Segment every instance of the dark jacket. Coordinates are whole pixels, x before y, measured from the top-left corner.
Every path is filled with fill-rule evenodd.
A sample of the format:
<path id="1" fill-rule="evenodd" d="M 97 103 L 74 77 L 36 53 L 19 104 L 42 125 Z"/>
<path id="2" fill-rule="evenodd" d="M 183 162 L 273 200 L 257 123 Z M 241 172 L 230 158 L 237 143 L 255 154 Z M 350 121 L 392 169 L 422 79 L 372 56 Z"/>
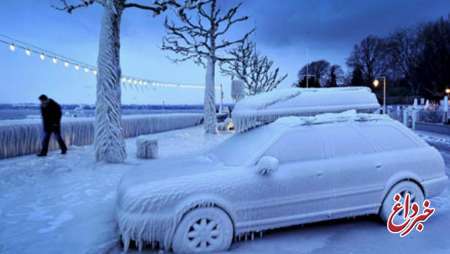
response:
<path id="1" fill-rule="evenodd" d="M 42 115 L 44 131 L 47 132 L 57 131 L 60 129 L 60 125 L 62 114 L 61 108 L 59 104 L 52 99 L 49 99 L 47 103 L 43 105 L 41 105 L 41 115 Z"/>

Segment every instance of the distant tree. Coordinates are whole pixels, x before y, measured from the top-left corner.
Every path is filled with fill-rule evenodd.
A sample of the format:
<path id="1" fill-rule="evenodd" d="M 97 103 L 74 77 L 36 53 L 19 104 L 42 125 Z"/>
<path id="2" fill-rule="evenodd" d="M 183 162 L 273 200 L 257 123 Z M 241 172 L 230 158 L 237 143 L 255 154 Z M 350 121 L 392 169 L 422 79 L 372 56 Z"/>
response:
<path id="1" fill-rule="evenodd" d="M 350 80 L 350 84 L 348 85 L 355 86 L 362 86 L 364 83 L 365 82 L 363 76 L 362 69 L 360 65 L 355 65 L 353 68 Z"/>
<path id="2" fill-rule="evenodd" d="M 413 82 L 420 84 L 420 94 L 427 98 L 436 99 L 442 97 L 446 88 L 448 88 L 450 84 L 450 20 L 442 18 L 437 21 L 428 23 L 420 27 L 418 36 L 419 44 L 423 45 L 423 50 L 418 61 L 417 66 L 413 67 Z"/>
<path id="3" fill-rule="evenodd" d="M 245 90 L 248 95 L 254 95 L 263 92 L 267 92 L 276 88 L 288 75 L 279 76 L 279 68 L 273 68 L 274 63 L 268 57 L 257 54 L 255 44 L 248 41 L 229 51 L 234 60 L 228 62 L 222 69 L 224 73 L 237 78 L 244 82 Z"/>
<path id="4" fill-rule="evenodd" d="M 419 94 L 421 84 L 413 81 L 413 71 L 418 68 L 421 54 L 423 51 L 424 45 L 419 42 L 418 37 L 418 30 L 415 28 L 408 28 L 406 29 L 400 29 L 391 34 L 386 40 L 387 49 L 386 62 L 390 77 L 393 80 L 398 84 L 407 84 L 410 88 L 411 94 L 415 96 Z"/>
<path id="5" fill-rule="evenodd" d="M 329 72 L 330 64 L 327 60 L 319 60 L 318 61 L 314 61 L 302 67 L 298 73 L 298 81 L 297 86 L 302 87 L 317 87 L 326 86 Z"/>
<path id="6" fill-rule="evenodd" d="M 344 72 L 340 66 L 335 64 L 330 66 L 329 71 L 328 79 L 326 85 L 328 87 L 337 87 L 338 85 L 342 85 L 344 82 Z"/>
<path id="7" fill-rule="evenodd" d="M 95 140 L 94 140 L 96 160 L 115 163 L 122 162 L 126 159 L 126 150 L 121 125 L 121 87 L 120 82 L 121 78 L 120 57 L 120 26 L 123 12 L 128 9 L 139 9 L 148 11 L 154 15 L 158 15 L 165 11 L 169 6 L 182 7 L 174 0 L 158 0 L 148 4 L 141 4 L 137 2 L 124 0 L 73 0 L 73 4 L 68 0 L 60 0 L 60 4 L 53 8 L 71 13 L 77 9 L 90 6 L 96 3 L 100 4 L 103 8 L 103 15 L 100 32 L 98 57 L 97 62 L 97 88 L 95 130 Z"/>
<path id="8" fill-rule="evenodd" d="M 420 96 L 430 99 L 437 99 L 443 96 L 445 90 L 450 84 L 450 23 L 449 18 L 441 18 L 436 21 L 396 30 L 388 36 L 384 38 L 369 36 L 356 45 L 347 61 L 347 65 L 351 68 L 351 75 L 347 78 L 350 85 L 370 85 L 375 78 L 382 76 L 387 77 L 390 87 L 389 92 L 389 96 L 396 96 L 403 97 L 407 95 Z"/>
<path id="9" fill-rule="evenodd" d="M 243 43 L 253 31 L 253 30 L 236 39 L 232 40 L 225 37 L 235 25 L 247 20 L 248 16 L 235 17 L 241 5 L 240 4 L 230 8 L 225 11 L 218 6 L 218 0 L 199 0 L 193 8 L 185 9 L 181 9 L 177 13 L 177 19 L 170 21 L 166 18 L 165 25 L 167 33 L 163 41 L 162 49 L 172 51 L 180 56 L 174 61 L 184 61 L 193 59 L 195 63 L 200 64 L 206 67 L 204 106 L 204 127 L 206 133 L 216 133 L 216 125 L 215 88 L 215 80 L 216 64 L 233 60 L 226 50 Z"/>
<path id="10" fill-rule="evenodd" d="M 356 67 L 360 68 L 362 75 L 363 82 L 359 85 L 365 85 L 370 86 L 375 78 L 381 76 L 386 75 L 387 66 L 385 62 L 386 45 L 384 40 L 378 37 L 373 36 L 369 36 L 364 39 L 358 44 L 354 46 L 353 50 L 350 56 L 347 60 L 347 64 L 352 70 Z"/>

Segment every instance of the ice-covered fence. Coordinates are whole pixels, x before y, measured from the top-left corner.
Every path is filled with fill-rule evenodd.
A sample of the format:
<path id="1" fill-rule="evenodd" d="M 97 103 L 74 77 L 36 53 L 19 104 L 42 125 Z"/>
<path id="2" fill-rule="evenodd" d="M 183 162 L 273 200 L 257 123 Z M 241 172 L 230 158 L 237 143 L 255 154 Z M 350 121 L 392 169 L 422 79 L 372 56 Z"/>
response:
<path id="1" fill-rule="evenodd" d="M 27 119 L 25 120 L 10 120 L 0 121 L 0 159 L 40 152 L 39 151 L 41 147 L 42 128 L 40 119 Z M 123 133 L 126 138 L 147 134 L 189 127 L 197 125 L 201 123 L 203 118 L 202 114 L 190 113 L 178 114 L 142 115 L 124 116 L 122 121 Z M 94 118 L 74 118 L 72 119 L 63 119 L 62 126 L 62 135 L 67 144 L 80 146 L 92 144 L 94 139 Z M 50 144 L 50 150 L 59 147 L 53 138 Z"/>

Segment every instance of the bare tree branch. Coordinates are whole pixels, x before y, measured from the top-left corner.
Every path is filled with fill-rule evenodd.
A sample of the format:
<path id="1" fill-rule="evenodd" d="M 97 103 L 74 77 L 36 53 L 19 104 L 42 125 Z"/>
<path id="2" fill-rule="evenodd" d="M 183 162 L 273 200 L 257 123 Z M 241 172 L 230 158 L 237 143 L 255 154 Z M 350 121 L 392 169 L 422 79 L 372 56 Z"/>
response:
<path id="1" fill-rule="evenodd" d="M 249 17 L 235 17 L 241 4 L 229 9 L 221 16 L 222 11 L 217 5 L 217 0 L 200 0 L 188 8 L 180 8 L 176 14 L 178 19 L 176 21 L 166 19 L 165 24 L 167 34 L 163 40 L 162 49 L 171 51 L 181 56 L 177 61 L 211 57 L 214 62 L 225 62 L 234 60 L 232 56 L 227 55 L 226 49 L 232 46 L 244 43 L 249 37 L 254 30 L 252 30 L 240 38 L 233 40 L 219 39 L 226 35 L 235 24 L 246 21 Z"/>
<path id="2" fill-rule="evenodd" d="M 54 8 L 61 11 L 65 11 L 69 13 L 71 13 L 75 10 L 81 8 L 87 7 L 91 5 L 96 2 L 101 4 L 104 5 L 105 3 L 104 1 L 100 0 L 79 0 L 77 4 L 71 4 L 66 1 L 68 0 L 60 0 L 61 6 L 53 5 L 51 6 Z"/>
<path id="3" fill-rule="evenodd" d="M 152 11 L 155 15 L 158 15 L 167 10 L 168 7 L 171 6 L 178 8 L 182 6 L 175 0 L 170 0 L 158 1 L 160 0 L 156 1 L 151 5 L 147 5 L 136 3 L 127 3 L 123 4 L 124 8 L 135 8 Z"/>
<path id="4" fill-rule="evenodd" d="M 273 69 L 273 62 L 268 57 L 259 55 L 256 51 L 255 44 L 246 40 L 245 43 L 231 50 L 229 54 L 233 56 L 233 60 L 224 65 L 221 66 L 221 70 L 224 74 L 235 77 L 243 81 L 247 95 L 253 95 L 258 93 L 271 91 L 279 85 L 287 76 L 287 74 L 279 77 L 279 68 Z"/>

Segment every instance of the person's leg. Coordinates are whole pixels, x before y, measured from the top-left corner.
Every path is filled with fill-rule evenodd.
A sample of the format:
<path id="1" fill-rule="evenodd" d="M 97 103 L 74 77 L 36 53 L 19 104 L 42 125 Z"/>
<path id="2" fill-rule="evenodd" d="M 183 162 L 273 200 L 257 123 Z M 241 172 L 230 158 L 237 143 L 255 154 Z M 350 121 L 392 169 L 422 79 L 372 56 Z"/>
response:
<path id="1" fill-rule="evenodd" d="M 37 155 L 41 156 L 45 156 L 47 155 L 49 143 L 51 135 L 51 132 L 45 131 L 44 137 L 42 141 L 42 147 L 41 152 Z"/>
<path id="2" fill-rule="evenodd" d="M 54 132 L 58 142 L 60 148 L 63 154 L 65 154 L 67 151 L 67 147 L 61 135 L 61 133 L 60 128 L 57 128 Z"/>

